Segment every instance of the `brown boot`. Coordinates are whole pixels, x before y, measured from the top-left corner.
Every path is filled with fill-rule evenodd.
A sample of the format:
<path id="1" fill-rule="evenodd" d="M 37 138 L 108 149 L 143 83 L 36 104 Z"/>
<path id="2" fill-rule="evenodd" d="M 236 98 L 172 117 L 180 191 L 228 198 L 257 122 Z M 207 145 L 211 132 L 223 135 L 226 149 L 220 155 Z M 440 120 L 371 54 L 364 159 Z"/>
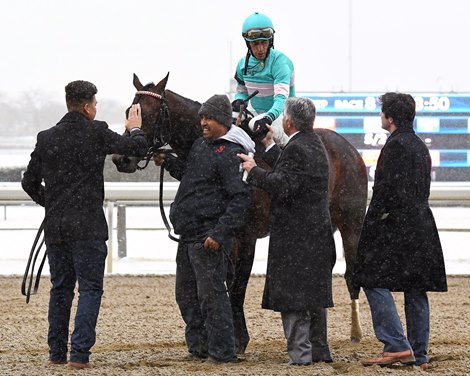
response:
<path id="1" fill-rule="evenodd" d="M 93 366 L 89 363 L 72 362 L 68 362 L 68 366 L 69 368 L 78 369 L 82 369 L 93 368 Z"/>
<path id="2" fill-rule="evenodd" d="M 380 355 L 378 357 L 361 359 L 361 363 L 365 366 L 377 365 L 384 366 L 388 366 L 393 364 L 399 362 L 403 364 L 415 364 L 416 360 L 413 354 L 412 350 L 407 350 L 400 352 L 384 352 Z"/>

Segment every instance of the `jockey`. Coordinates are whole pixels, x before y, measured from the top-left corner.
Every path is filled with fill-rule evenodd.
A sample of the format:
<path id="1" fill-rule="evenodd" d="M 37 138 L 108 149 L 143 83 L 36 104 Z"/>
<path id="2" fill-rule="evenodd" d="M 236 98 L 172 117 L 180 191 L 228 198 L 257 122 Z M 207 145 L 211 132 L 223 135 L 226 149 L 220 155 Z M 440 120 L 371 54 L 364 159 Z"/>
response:
<path id="1" fill-rule="evenodd" d="M 295 96 L 294 75 L 294 67 L 292 61 L 280 51 L 274 50 L 273 41 L 275 32 L 272 21 L 266 15 L 256 12 L 244 20 L 242 28 L 242 35 L 246 42 L 248 49 L 246 56 L 240 60 L 236 68 L 235 79 L 237 83 L 237 92 L 231 106 L 234 112 L 240 112 L 240 106 L 247 97 L 257 89 L 260 93 L 250 100 L 250 109 L 256 115 L 253 129 L 254 131 L 253 139 L 260 141 L 267 133 L 267 125 L 272 125 L 274 141 L 282 147 L 287 141 L 287 136 L 283 133 L 282 122 L 282 114 L 286 98 Z"/>

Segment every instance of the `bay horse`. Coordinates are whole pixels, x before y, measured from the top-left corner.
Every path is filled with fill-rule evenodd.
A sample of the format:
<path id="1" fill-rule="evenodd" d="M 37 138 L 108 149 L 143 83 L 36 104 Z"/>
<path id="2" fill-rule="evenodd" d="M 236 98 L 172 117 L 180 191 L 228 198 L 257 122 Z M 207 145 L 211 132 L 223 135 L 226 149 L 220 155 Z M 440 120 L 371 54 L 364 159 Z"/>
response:
<path id="1" fill-rule="evenodd" d="M 321 139 L 327 151 L 330 169 L 329 182 L 329 203 L 332 222 L 341 233 L 346 264 L 345 278 L 351 299 L 351 340 L 358 343 L 362 337 L 362 330 L 359 319 L 359 289 L 355 288 L 351 282 L 352 270 L 367 203 L 368 178 L 365 165 L 358 151 L 343 137 L 337 133 L 327 129 L 313 128 Z M 147 158 L 147 164 L 153 153 L 160 148 L 168 145 L 179 158 L 186 159 L 193 142 L 202 135 L 198 113 L 201 103 L 184 97 L 166 88 L 169 73 L 156 85 L 152 83 L 143 86 L 138 78 L 134 73 L 133 84 L 137 90 L 133 102 L 141 104 L 142 129 L 146 134 L 150 148 Z M 259 189 L 254 189 L 253 203 L 245 227 L 237 237 L 239 248 L 236 258 L 234 275 L 228 276 L 229 294 L 232 307 L 235 330 L 237 353 L 243 354 L 249 341 L 243 308 L 246 290 L 253 264 L 256 240 L 269 235 L 269 213 L 270 201 L 267 193 Z M 119 155 L 113 155 L 113 161 L 120 172 L 132 173 L 138 169 L 139 158 Z M 262 168 L 266 166 L 260 157 L 260 151 L 256 152 L 255 159 Z"/>

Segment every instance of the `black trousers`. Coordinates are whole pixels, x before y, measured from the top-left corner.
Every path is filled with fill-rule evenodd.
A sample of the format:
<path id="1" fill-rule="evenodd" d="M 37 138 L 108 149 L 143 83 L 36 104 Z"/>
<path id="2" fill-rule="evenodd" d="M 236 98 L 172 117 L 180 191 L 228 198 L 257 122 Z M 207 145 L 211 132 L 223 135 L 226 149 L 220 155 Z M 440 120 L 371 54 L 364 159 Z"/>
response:
<path id="1" fill-rule="evenodd" d="M 318 308 L 306 311 L 296 312 L 281 312 L 281 316 L 285 335 L 287 342 L 287 350 L 292 363 L 299 364 L 307 364 L 320 361 L 331 362 L 332 360 L 327 339 L 327 308 Z"/>
<path id="2" fill-rule="evenodd" d="M 203 247 L 203 241 L 180 241 L 178 248 L 176 261 L 177 265 L 176 274 L 176 300 L 183 319 L 186 324 L 185 335 L 188 351 L 197 356 L 210 356 L 223 361 L 236 358 L 234 332 L 232 312 L 225 282 L 227 272 L 228 258 L 222 248 L 218 251 L 208 250 Z"/>

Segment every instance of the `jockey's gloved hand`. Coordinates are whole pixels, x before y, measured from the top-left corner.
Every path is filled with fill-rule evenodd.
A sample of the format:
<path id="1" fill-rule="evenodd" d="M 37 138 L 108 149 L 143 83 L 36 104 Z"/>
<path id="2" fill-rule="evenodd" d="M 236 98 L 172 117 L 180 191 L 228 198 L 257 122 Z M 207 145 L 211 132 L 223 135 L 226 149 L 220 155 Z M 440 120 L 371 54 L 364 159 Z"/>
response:
<path id="1" fill-rule="evenodd" d="M 244 101 L 241 99 L 236 99 L 231 103 L 232 107 L 232 111 L 235 112 L 240 112 L 240 108 L 243 103 L 244 105 Z"/>
<path id="2" fill-rule="evenodd" d="M 266 125 L 270 125 L 272 124 L 272 120 L 268 117 L 264 117 L 260 119 L 258 119 L 254 124 L 253 135 L 252 139 L 256 142 L 261 142 L 266 136 L 269 131 L 269 130 Z"/>

